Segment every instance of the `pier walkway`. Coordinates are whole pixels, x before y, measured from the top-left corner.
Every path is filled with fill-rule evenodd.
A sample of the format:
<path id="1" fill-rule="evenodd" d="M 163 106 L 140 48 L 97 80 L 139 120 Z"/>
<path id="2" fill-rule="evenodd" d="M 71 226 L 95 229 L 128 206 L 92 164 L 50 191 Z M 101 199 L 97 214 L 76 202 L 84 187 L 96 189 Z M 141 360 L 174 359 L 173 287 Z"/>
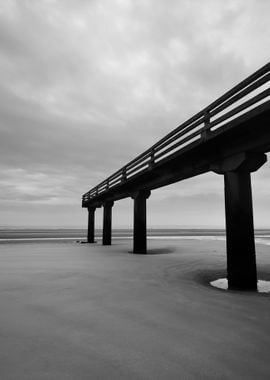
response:
<path id="1" fill-rule="evenodd" d="M 270 63 L 267 64 L 244 80 L 225 94 L 175 129 L 151 147 L 96 186 L 82 196 L 82 207 L 87 208 L 89 213 L 88 222 L 88 243 L 94 243 L 94 232 L 95 210 L 99 207 L 104 207 L 103 232 L 103 245 L 111 245 L 112 213 L 112 208 L 115 201 L 128 197 L 134 198 L 134 228 L 133 253 L 147 253 L 146 218 L 146 202 L 151 194 L 151 190 L 211 171 L 224 176 L 227 250 L 227 269 L 229 289 L 257 289 L 257 276 L 252 203 L 251 180 L 250 173 L 258 170 L 267 160 L 266 153 L 270 151 L 270 90 L 269 86 L 270 70 Z"/>

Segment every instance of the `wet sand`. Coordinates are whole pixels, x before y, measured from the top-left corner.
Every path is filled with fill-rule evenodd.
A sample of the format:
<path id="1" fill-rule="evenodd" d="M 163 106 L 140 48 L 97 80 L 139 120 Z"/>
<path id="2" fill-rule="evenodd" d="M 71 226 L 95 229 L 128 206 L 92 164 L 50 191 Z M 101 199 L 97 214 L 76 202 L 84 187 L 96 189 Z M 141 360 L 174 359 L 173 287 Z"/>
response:
<path id="1" fill-rule="evenodd" d="M 149 240 L 149 255 L 130 255 L 132 240 L 115 240 L 112 247 L 104 247 L 100 245 L 76 244 L 71 241 L 62 242 L 0 243 L 0 379 L 28 379 L 200 379 L 270 379 L 270 339 L 270 295 L 252 293 L 223 291 L 209 286 L 210 281 L 226 276 L 225 241 L 175 240 Z M 270 256 L 269 247 L 258 244 L 257 253 L 259 279 L 270 280 Z"/>

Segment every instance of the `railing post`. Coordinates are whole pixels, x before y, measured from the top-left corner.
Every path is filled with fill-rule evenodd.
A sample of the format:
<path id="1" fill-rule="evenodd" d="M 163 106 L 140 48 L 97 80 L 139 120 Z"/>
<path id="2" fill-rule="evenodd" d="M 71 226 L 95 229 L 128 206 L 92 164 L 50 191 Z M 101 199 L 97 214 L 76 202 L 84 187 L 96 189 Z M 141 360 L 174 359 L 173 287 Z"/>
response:
<path id="1" fill-rule="evenodd" d="M 126 167 L 125 166 L 122 170 L 121 182 L 125 182 L 127 179 Z"/>
<path id="2" fill-rule="evenodd" d="M 90 243 L 95 243 L 95 212 L 96 208 L 94 207 L 88 207 L 88 225 L 87 242 Z"/>
<path id="3" fill-rule="evenodd" d="M 257 290 L 257 284 L 256 255 L 255 248 L 251 183 L 250 173 L 256 171 L 266 162 L 267 158 L 265 154 L 247 155 L 245 153 L 224 160 L 218 165 L 213 166 L 213 169 L 216 173 L 224 175 L 225 204 L 226 222 L 227 267 L 228 289 L 253 290 Z"/>
<path id="4" fill-rule="evenodd" d="M 202 130 L 201 135 L 202 140 L 206 140 L 208 136 L 208 135 L 210 132 L 210 115 L 208 110 L 204 112 L 204 126 Z"/>
<path id="5" fill-rule="evenodd" d="M 132 197 L 134 200 L 134 214 L 133 247 L 133 253 L 143 254 L 147 254 L 147 235 L 146 212 L 146 201 L 149 197 L 151 193 L 149 190 L 142 190 L 144 191 L 139 191 L 133 194 Z"/>
<path id="6" fill-rule="evenodd" d="M 114 202 L 112 201 L 108 201 L 104 203 L 104 208 L 103 213 L 104 211 L 103 218 L 103 245 L 111 245 L 112 224 L 112 209 Z"/>
<path id="7" fill-rule="evenodd" d="M 152 149 L 150 155 L 149 169 L 150 169 L 154 166 L 155 160 L 155 153 L 154 149 Z"/>

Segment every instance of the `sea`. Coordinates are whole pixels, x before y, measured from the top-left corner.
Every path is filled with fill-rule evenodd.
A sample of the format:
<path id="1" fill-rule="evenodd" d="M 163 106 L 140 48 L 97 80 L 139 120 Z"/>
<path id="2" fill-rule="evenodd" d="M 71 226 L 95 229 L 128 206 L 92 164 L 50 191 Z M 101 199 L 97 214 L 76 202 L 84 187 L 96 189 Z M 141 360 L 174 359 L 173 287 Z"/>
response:
<path id="1" fill-rule="evenodd" d="M 86 241 L 87 231 L 86 229 L 78 228 L 28 228 L 0 227 L 0 243 L 16 242 L 47 241 L 66 241 L 70 240 L 76 242 Z M 147 231 L 147 237 L 150 239 L 160 239 L 181 240 L 185 239 L 206 240 L 221 240 L 225 241 L 225 229 L 187 228 L 149 228 Z M 255 229 L 255 239 L 258 244 L 270 245 L 270 229 Z M 133 239 L 133 233 L 132 229 L 112 229 L 112 239 Z M 102 236 L 102 230 L 97 228 L 95 232 L 97 241 L 101 240 Z"/>

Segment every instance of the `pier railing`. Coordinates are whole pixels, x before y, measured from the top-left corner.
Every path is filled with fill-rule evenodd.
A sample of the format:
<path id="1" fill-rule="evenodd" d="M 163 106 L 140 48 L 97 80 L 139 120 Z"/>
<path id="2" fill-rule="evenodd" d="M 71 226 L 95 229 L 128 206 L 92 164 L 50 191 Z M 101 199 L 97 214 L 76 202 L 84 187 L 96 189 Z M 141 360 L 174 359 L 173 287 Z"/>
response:
<path id="1" fill-rule="evenodd" d="M 234 87 L 208 106 L 179 126 L 147 150 L 128 163 L 123 167 L 83 195 L 82 200 L 84 204 L 103 193 L 123 184 L 140 175 L 145 172 L 150 170 L 174 153 L 179 152 L 185 147 L 196 141 L 201 141 L 202 143 L 207 140 L 213 131 L 221 128 L 230 121 L 240 116 L 262 104 L 270 100 L 270 91 L 269 87 L 270 71 L 270 63 L 267 64 Z"/>

